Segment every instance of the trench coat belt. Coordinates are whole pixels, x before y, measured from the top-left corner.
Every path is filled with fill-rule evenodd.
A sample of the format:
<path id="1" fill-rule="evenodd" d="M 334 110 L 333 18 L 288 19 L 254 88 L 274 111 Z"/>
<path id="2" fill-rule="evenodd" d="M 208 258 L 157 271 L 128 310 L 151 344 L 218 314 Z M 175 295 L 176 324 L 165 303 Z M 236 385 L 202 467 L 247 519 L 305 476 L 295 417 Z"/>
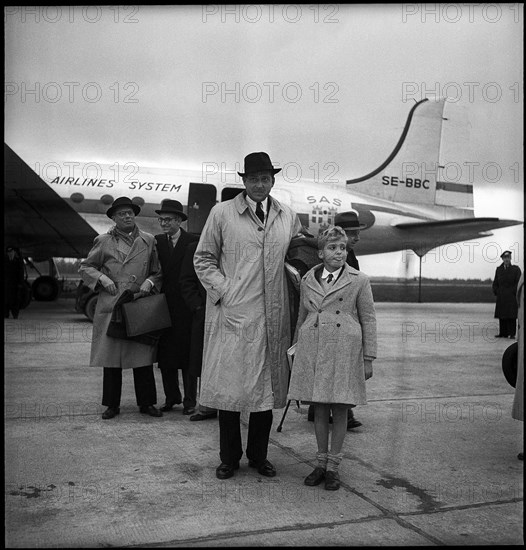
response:
<path id="1" fill-rule="evenodd" d="M 122 276 L 121 276 L 113 281 L 116 283 L 127 283 L 131 282 L 132 283 L 136 282 L 137 278 L 137 276 L 133 274 L 129 274 L 126 279 Z"/>

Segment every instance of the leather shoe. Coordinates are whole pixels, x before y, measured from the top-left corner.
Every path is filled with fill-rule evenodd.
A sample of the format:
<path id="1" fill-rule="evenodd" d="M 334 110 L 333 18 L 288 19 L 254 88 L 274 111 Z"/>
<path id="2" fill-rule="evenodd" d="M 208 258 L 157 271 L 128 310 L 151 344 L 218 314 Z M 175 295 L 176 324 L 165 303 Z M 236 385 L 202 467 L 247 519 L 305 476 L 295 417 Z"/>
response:
<path id="1" fill-rule="evenodd" d="M 152 405 L 149 406 L 141 407 L 140 406 L 140 411 L 142 414 L 146 414 L 155 417 L 162 417 L 163 413 Z"/>
<path id="2" fill-rule="evenodd" d="M 326 470 L 318 466 L 304 479 L 304 484 L 308 486 L 316 486 L 320 484 L 325 478 Z"/>
<path id="3" fill-rule="evenodd" d="M 272 477 L 276 476 L 276 470 L 274 466 L 267 460 L 266 460 L 261 463 L 256 463 L 255 461 L 249 460 L 249 467 L 256 468 L 261 475 L 268 477 Z"/>
<path id="4" fill-rule="evenodd" d="M 114 417 L 120 413 L 120 408 L 116 408 L 108 407 L 102 414 L 102 419 L 110 419 Z"/>
<path id="5" fill-rule="evenodd" d="M 217 411 L 213 411 L 215 412 L 211 412 L 205 413 L 199 412 L 195 414 L 188 419 L 191 421 L 201 421 L 209 419 L 213 419 L 217 418 Z"/>
<path id="6" fill-rule="evenodd" d="M 160 408 L 161 411 L 163 412 L 167 412 L 171 410 L 174 406 L 175 405 L 179 404 L 182 402 L 172 401 L 166 401 Z"/>
<path id="7" fill-rule="evenodd" d="M 338 472 L 327 470 L 325 476 L 325 489 L 328 490 L 338 490 L 340 487 L 340 480 Z"/>
<path id="8" fill-rule="evenodd" d="M 184 407 L 183 411 L 183 415 L 192 415 L 195 411 L 195 407 Z"/>
<path id="9" fill-rule="evenodd" d="M 358 421 L 354 418 L 350 418 L 349 420 L 348 418 L 347 429 L 348 430 L 349 430 L 362 426 L 362 423 Z"/>
<path id="10" fill-rule="evenodd" d="M 221 463 L 216 469 L 216 477 L 219 479 L 227 479 L 233 476 L 235 472 L 235 470 L 239 469 L 239 462 L 237 462 L 232 465 L 231 464 Z"/>

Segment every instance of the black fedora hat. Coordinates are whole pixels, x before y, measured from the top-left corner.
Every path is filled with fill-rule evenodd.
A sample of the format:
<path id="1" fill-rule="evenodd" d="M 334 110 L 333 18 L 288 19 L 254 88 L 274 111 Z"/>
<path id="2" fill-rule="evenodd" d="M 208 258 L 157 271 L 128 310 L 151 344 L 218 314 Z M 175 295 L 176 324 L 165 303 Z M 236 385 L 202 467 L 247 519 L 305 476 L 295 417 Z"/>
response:
<path id="1" fill-rule="evenodd" d="M 362 229 L 368 226 L 359 222 L 358 214 L 353 211 L 348 211 L 346 212 L 337 213 L 334 220 L 334 225 L 340 227 L 345 230 L 346 229 Z"/>
<path id="2" fill-rule="evenodd" d="M 162 214 L 169 213 L 176 214 L 181 217 L 183 221 L 187 220 L 187 216 L 183 210 L 182 204 L 176 200 L 166 199 L 161 202 L 161 206 L 160 210 L 154 210 L 158 214 Z"/>
<path id="3" fill-rule="evenodd" d="M 238 172 L 238 174 L 243 178 L 246 174 L 263 171 L 270 171 L 274 175 L 281 171 L 281 168 L 274 168 L 268 154 L 264 152 L 255 152 L 246 156 L 244 160 L 244 173 Z"/>
<path id="4" fill-rule="evenodd" d="M 131 207 L 135 214 L 138 215 L 141 209 L 138 205 L 134 204 L 128 197 L 120 197 L 115 199 L 110 208 L 107 210 L 106 215 L 111 219 L 114 214 L 116 209 L 122 206 Z"/>

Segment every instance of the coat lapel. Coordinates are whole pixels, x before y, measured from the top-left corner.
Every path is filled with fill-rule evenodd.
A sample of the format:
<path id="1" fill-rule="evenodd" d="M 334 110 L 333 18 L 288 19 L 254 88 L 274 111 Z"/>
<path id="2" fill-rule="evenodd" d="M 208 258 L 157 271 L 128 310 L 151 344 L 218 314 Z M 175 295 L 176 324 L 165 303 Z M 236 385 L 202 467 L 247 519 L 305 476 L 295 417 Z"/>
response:
<path id="1" fill-rule="evenodd" d="M 322 299 L 324 295 L 324 292 L 319 279 L 323 269 L 323 263 L 315 268 L 313 272 L 312 272 L 306 277 L 305 282 L 306 286 L 315 293 L 319 294 Z"/>
<path id="2" fill-rule="evenodd" d="M 139 232 L 139 236 L 135 240 L 128 254 L 123 263 L 125 264 L 128 262 L 134 257 L 144 251 L 147 247 L 146 241 L 143 233 L 140 229 Z"/>
<path id="3" fill-rule="evenodd" d="M 355 277 L 359 272 L 347 264 L 344 264 L 342 271 L 341 270 L 340 275 L 332 286 L 327 293 L 327 296 L 335 292 L 340 290 L 344 287 L 351 284 L 355 281 Z"/>

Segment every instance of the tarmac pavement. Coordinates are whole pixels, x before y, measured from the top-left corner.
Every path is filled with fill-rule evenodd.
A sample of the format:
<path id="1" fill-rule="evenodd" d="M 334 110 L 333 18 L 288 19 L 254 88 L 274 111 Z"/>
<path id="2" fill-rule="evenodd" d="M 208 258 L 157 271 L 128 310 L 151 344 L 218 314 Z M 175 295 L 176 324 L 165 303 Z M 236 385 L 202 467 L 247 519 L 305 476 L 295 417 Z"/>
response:
<path id="1" fill-rule="evenodd" d="M 367 381 L 368 405 L 354 408 L 355 415 L 364 425 L 347 433 L 340 472 L 342 488 L 334 492 L 302 485 L 315 463 L 316 446 L 313 423 L 307 421 L 307 406 L 291 404 L 281 432 L 275 431 L 284 410 L 275 410 L 268 457 L 278 470 L 276 478 L 265 478 L 249 467 L 244 456 L 234 477 L 220 482 L 214 475 L 219 461 L 217 419 L 191 423 L 179 406 L 159 419 L 140 414 L 135 402 L 131 370 L 124 373 L 121 414 L 112 420 L 101 420 L 102 371 L 88 367 L 92 326 L 83 315 L 75 313 L 72 299 L 61 299 L 54 303 L 32 302 L 17 320 L 5 319 L 5 545 L 10 548 L 84 547 L 301 546 L 395 546 L 523 544 L 523 464 L 516 456 L 523 448 L 523 423 L 511 419 L 512 390 L 501 372 L 501 356 L 511 341 L 493 338 L 498 328 L 491 304 L 444 304 L 376 303 L 379 347 L 372 380 Z M 164 402 L 160 371 L 155 368 L 159 405 Z M 246 424 L 241 433 L 246 444 Z"/>

